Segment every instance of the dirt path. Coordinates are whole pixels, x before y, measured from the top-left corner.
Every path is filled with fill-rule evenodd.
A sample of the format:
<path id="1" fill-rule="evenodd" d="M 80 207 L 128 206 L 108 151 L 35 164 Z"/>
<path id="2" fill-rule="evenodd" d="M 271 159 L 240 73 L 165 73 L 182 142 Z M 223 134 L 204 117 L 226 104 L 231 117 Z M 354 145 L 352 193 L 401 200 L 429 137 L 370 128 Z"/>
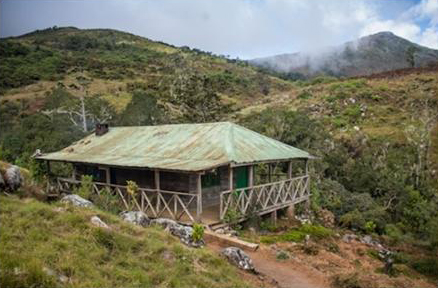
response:
<path id="1" fill-rule="evenodd" d="M 275 280 L 280 288 L 330 288 L 329 284 L 323 274 L 315 269 L 313 269 L 292 259 L 285 261 L 278 261 L 275 257 L 274 253 L 262 245 L 256 252 L 246 252 L 251 258 L 257 271 L 266 276 Z M 208 247 L 218 253 L 223 247 L 217 243 L 208 243 Z"/>

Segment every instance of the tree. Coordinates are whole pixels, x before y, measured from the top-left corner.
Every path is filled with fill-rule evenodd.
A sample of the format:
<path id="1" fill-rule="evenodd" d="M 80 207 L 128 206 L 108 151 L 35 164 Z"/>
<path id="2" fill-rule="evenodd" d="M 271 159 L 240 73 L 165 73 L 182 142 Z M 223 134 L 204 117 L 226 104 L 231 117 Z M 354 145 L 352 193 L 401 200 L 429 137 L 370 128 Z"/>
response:
<path id="1" fill-rule="evenodd" d="M 164 112 L 160 108 L 154 95 L 152 91 L 137 90 L 134 91 L 132 99 L 120 116 L 120 117 L 118 122 L 122 125 L 132 126 L 153 125 L 162 122 Z"/>
<path id="2" fill-rule="evenodd" d="M 178 105 L 183 117 L 183 121 L 196 122 L 207 122 L 216 121 L 224 117 L 225 112 L 229 111 L 230 106 L 223 103 L 213 87 L 212 82 L 208 77 L 186 69 L 178 72 L 171 81 L 169 89 L 169 101 L 173 104 Z"/>
<path id="3" fill-rule="evenodd" d="M 418 48 L 414 46 L 410 46 L 406 51 L 406 60 L 412 68 L 415 67 L 415 52 L 419 51 L 418 50 Z"/>
<path id="4" fill-rule="evenodd" d="M 417 163 L 413 167 L 415 178 L 415 188 L 419 187 L 421 179 L 425 177 L 424 172 L 428 170 L 428 164 L 430 152 L 432 145 L 431 132 L 438 120 L 437 104 L 436 101 L 432 101 L 428 98 L 420 100 L 418 109 L 421 113 L 417 119 L 413 119 L 413 123 L 417 122 L 417 124 L 408 126 L 405 130 L 405 134 L 409 143 L 415 146 L 417 151 Z"/>
<path id="5" fill-rule="evenodd" d="M 41 112 L 51 118 L 54 114 L 59 114 L 67 115 L 71 123 L 75 126 L 81 127 L 84 132 L 88 132 L 88 126 L 109 121 L 115 113 L 114 110 L 108 102 L 103 99 L 98 95 L 88 96 L 87 88 L 92 81 L 84 77 L 80 76 L 76 78 L 77 82 L 72 84 L 67 87 L 62 83 L 58 83 L 58 87 L 53 90 L 51 95 L 48 96 L 46 107 L 46 109 Z"/>

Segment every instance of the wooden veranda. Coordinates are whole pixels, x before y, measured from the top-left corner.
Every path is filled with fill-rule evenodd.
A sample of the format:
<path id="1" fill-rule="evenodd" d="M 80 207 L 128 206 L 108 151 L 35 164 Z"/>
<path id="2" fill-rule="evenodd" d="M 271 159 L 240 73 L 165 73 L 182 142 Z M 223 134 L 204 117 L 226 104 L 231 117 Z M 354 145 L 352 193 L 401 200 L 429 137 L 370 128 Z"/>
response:
<path id="1" fill-rule="evenodd" d="M 298 177 L 292 177 L 291 164 L 286 179 L 258 185 L 254 185 L 254 179 L 253 166 L 249 166 L 248 187 L 228 189 L 219 193 L 219 200 L 211 205 L 204 207 L 202 199 L 202 188 L 200 180 L 201 174 L 199 174 L 198 189 L 196 193 L 161 190 L 159 181 L 156 181 L 156 189 L 139 187 L 137 195 L 128 194 L 127 186 L 93 181 L 92 186 L 93 193 L 100 195 L 104 192 L 108 195 L 117 196 L 124 210 L 135 210 L 142 211 L 152 218 L 167 218 L 188 224 L 199 222 L 209 225 L 213 225 L 223 222 L 228 213 L 238 214 L 240 220 L 245 220 L 249 214 L 254 213 L 261 215 L 285 208 L 298 203 L 309 200 L 310 192 L 308 169 L 306 160 L 306 174 Z M 70 193 L 82 182 L 73 178 L 64 178 L 58 177 L 57 182 L 58 191 Z M 234 187 L 233 178 L 233 170 L 230 166 L 229 187 Z"/>

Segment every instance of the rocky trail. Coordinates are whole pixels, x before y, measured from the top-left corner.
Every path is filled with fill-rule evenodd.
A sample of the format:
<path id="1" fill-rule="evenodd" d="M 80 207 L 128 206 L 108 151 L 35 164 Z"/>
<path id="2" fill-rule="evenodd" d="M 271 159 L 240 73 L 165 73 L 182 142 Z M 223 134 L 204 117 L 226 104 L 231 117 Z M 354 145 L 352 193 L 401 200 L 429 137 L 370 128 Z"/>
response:
<path id="1" fill-rule="evenodd" d="M 268 248 L 262 245 L 257 251 L 253 252 L 249 251 L 244 251 L 252 260 L 256 270 L 259 272 L 264 282 L 271 287 L 292 288 L 330 288 L 329 283 L 326 277 L 320 272 L 306 265 L 301 264 L 294 261 L 283 262 L 276 259 L 275 254 Z M 207 247 L 219 253 L 221 249 L 226 247 L 216 242 L 207 242 Z"/>

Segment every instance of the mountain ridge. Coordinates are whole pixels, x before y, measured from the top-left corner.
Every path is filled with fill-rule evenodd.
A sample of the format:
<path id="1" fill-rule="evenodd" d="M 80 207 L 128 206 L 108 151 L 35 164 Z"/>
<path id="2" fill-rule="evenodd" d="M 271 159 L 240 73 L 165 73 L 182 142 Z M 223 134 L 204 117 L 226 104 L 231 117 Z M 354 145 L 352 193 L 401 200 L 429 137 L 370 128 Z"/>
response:
<path id="1" fill-rule="evenodd" d="M 328 47 L 323 48 L 316 52 L 304 52 L 288 53 L 253 59 L 248 62 L 254 65 L 277 73 L 289 74 L 289 78 L 303 78 L 321 75 L 340 76 L 349 77 L 369 75 L 393 70 L 409 68 L 418 68 L 425 67 L 438 63 L 438 50 L 428 48 L 409 41 L 390 32 L 385 31 L 362 37 L 354 41 L 347 42 L 338 46 Z"/>

